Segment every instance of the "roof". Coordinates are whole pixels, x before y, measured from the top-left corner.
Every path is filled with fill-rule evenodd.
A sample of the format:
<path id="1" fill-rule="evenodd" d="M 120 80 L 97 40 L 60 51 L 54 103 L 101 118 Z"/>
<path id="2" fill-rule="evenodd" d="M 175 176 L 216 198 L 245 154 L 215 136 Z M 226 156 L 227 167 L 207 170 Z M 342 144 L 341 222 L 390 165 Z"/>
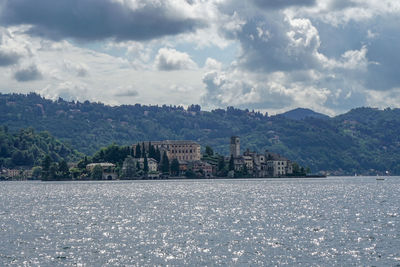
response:
<path id="1" fill-rule="evenodd" d="M 93 167 L 97 165 L 100 165 L 102 167 L 115 167 L 115 164 L 106 162 L 101 162 L 103 163 L 91 163 L 86 166 L 88 167 L 92 167 L 93 165 Z"/>
<path id="2" fill-rule="evenodd" d="M 188 140 L 165 140 L 163 141 L 151 141 L 151 144 L 165 144 L 169 145 L 176 144 L 185 144 L 200 145 L 194 141 Z"/>

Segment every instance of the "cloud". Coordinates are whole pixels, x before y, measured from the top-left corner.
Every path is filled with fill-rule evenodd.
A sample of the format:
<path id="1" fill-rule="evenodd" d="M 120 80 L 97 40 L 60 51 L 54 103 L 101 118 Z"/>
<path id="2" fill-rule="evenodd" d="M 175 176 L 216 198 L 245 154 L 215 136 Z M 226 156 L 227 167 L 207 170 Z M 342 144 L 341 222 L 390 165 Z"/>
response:
<path id="1" fill-rule="evenodd" d="M 53 86 L 47 86 L 42 89 L 38 90 L 38 93 L 44 97 L 50 99 L 55 100 L 60 97 L 64 99 L 69 101 L 76 100 L 83 101 L 91 98 L 89 96 L 89 91 L 85 84 L 81 83 L 77 83 L 69 81 L 65 81 L 67 82 L 62 82 L 58 84 L 54 84 Z"/>
<path id="2" fill-rule="evenodd" d="M 304 19 L 292 18 L 280 13 L 272 13 L 266 18 L 259 16 L 245 22 L 241 28 L 230 34 L 234 36 L 240 42 L 241 48 L 241 54 L 239 58 L 239 63 L 245 68 L 254 71 L 290 71 L 300 69 L 308 69 L 318 67 L 321 63 L 321 55 L 318 50 L 320 43 L 318 31 L 313 25 L 309 19 Z"/>
<path id="3" fill-rule="evenodd" d="M 160 48 L 162 49 L 159 49 L 158 53 L 155 59 L 155 64 L 158 70 L 166 71 L 183 70 L 193 69 L 197 68 L 197 66 L 190 57 L 187 53 L 180 52 L 174 49 L 164 48 Z"/>
<path id="4" fill-rule="evenodd" d="M 19 70 L 15 72 L 14 76 L 15 80 L 19 81 L 20 82 L 26 82 L 31 81 L 38 80 L 42 79 L 42 75 L 36 65 L 31 65 L 27 67 Z"/>
<path id="5" fill-rule="evenodd" d="M 397 99 L 400 86 L 400 76 L 398 72 L 400 32 L 397 22 L 400 18 L 400 1 L 386 0 L 291 0 L 249 1 L 227 0 L 65 0 L 54 1 L 46 0 L 0 0 L 0 87 L 12 91 L 22 91 L 19 81 L 31 79 L 30 87 L 35 87 L 49 97 L 59 97 L 84 100 L 102 101 L 111 104 L 130 104 L 134 102 L 150 104 L 189 104 L 201 101 L 205 108 L 225 107 L 229 105 L 244 108 L 253 108 L 273 113 L 301 106 L 332 115 L 358 106 L 373 105 L 383 106 L 388 104 L 399 107 Z"/>
<path id="6" fill-rule="evenodd" d="M 130 90 L 124 90 L 126 91 L 119 92 L 114 95 L 117 97 L 135 97 L 139 95 L 139 94 L 136 90 L 132 89 L 128 89 Z"/>
<path id="7" fill-rule="evenodd" d="M 2 51 L 0 48 L 0 66 L 7 66 L 17 64 L 21 56 L 18 54 L 14 52 L 12 52 Z"/>
<path id="8" fill-rule="evenodd" d="M 207 58 L 205 64 L 204 63 L 204 68 L 207 70 L 221 70 L 222 68 L 222 63 L 212 58 Z"/>
<path id="9" fill-rule="evenodd" d="M 251 0 L 259 7 L 269 9 L 278 9 L 287 7 L 292 6 L 311 6 L 316 4 L 316 0 Z"/>
<path id="10" fill-rule="evenodd" d="M 38 0 L 34 1 L 26 0 L 5 1 L 0 11 L 0 22 L 5 25 L 21 25 L 25 24 L 32 25 L 28 32 L 34 35 L 56 40 L 68 38 L 75 38 L 81 40 L 100 40 L 111 38 L 118 40 L 146 40 L 193 31 L 206 25 L 201 19 L 186 15 L 185 8 L 190 9 L 190 5 L 185 1 L 144 1 L 80 0 Z"/>
<path id="11" fill-rule="evenodd" d="M 89 75 L 89 73 L 88 66 L 85 64 L 74 62 L 68 60 L 64 60 L 64 66 L 65 70 L 71 73 L 72 73 L 78 77 L 85 77 Z"/>
<path id="12" fill-rule="evenodd" d="M 30 54 L 28 50 L 24 44 L 20 44 L 16 39 L 15 41 L 15 36 L 8 30 L 0 26 L 0 67 L 10 66 L 18 63 L 22 58 L 27 56 Z"/>

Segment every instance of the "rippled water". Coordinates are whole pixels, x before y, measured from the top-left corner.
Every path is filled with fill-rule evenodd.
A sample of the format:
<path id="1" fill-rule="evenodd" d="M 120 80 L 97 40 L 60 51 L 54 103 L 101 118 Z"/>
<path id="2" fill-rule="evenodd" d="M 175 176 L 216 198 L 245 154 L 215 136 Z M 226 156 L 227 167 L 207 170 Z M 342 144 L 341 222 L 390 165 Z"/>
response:
<path id="1" fill-rule="evenodd" d="M 37 266 L 74 265 L 93 266 L 108 265 L 292 265 L 310 266 L 315 265 L 351 265 L 400 266 L 400 177 L 391 177 L 379 182 L 374 177 L 354 178 L 344 178 L 280 180 L 267 179 L 241 180 L 214 180 L 103 182 L 0 182 L 0 266 L 17 265 Z"/>

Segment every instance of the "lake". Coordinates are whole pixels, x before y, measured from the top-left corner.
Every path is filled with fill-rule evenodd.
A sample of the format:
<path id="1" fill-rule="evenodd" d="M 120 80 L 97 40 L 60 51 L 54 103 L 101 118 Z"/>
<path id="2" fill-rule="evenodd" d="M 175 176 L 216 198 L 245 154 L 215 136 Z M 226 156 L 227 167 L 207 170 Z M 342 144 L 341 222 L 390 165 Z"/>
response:
<path id="1" fill-rule="evenodd" d="M 400 266 L 400 177 L 390 177 L 378 182 L 375 177 L 329 177 L 325 179 L 257 179 L 157 181 L 58 182 L 0 182 L 0 266 L 54 266 L 59 265 L 76 266 L 124 265 L 135 266 L 158 265 L 208 265 L 251 266 L 259 265 L 322 266 Z"/>

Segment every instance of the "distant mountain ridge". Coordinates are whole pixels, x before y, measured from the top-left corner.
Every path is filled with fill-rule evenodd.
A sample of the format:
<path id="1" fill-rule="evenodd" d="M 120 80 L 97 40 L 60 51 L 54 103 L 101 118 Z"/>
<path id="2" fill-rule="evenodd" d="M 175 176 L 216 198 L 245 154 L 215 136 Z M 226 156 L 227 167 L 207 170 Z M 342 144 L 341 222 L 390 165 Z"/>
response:
<path id="1" fill-rule="evenodd" d="M 297 108 L 292 110 L 291 110 L 281 114 L 280 115 L 290 119 L 297 120 L 303 120 L 307 118 L 315 118 L 326 119 L 330 117 L 326 115 L 321 113 L 318 113 L 310 109 L 302 108 Z"/>
<path id="2" fill-rule="evenodd" d="M 232 135 L 240 136 L 242 152 L 246 148 L 260 152 L 267 150 L 278 153 L 304 166 L 309 166 L 313 172 L 323 171 L 333 174 L 369 174 L 374 175 L 388 171 L 392 174 L 400 174 L 400 109 L 381 110 L 370 108 L 358 108 L 332 118 L 317 118 L 307 116 L 300 120 L 290 119 L 281 115 L 269 117 L 260 113 L 231 107 L 209 111 L 202 111 L 200 106 L 194 104 L 187 109 L 174 106 L 147 106 L 138 104 L 132 105 L 108 106 L 101 103 L 66 101 L 62 99 L 52 101 L 32 93 L 27 95 L 19 94 L 0 94 L 0 124 L 8 127 L 10 131 L 31 127 L 38 131 L 47 131 L 55 137 L 81 152 L 91 155 L 100 148 L 115 143 L 121 145 L 130 145 L 138 142 L 152 140 L 178 139 L 193 140 L 204 146 L 209 145 L 217 152 L 225 155 L 229 154 L 229 140 Z"/>

